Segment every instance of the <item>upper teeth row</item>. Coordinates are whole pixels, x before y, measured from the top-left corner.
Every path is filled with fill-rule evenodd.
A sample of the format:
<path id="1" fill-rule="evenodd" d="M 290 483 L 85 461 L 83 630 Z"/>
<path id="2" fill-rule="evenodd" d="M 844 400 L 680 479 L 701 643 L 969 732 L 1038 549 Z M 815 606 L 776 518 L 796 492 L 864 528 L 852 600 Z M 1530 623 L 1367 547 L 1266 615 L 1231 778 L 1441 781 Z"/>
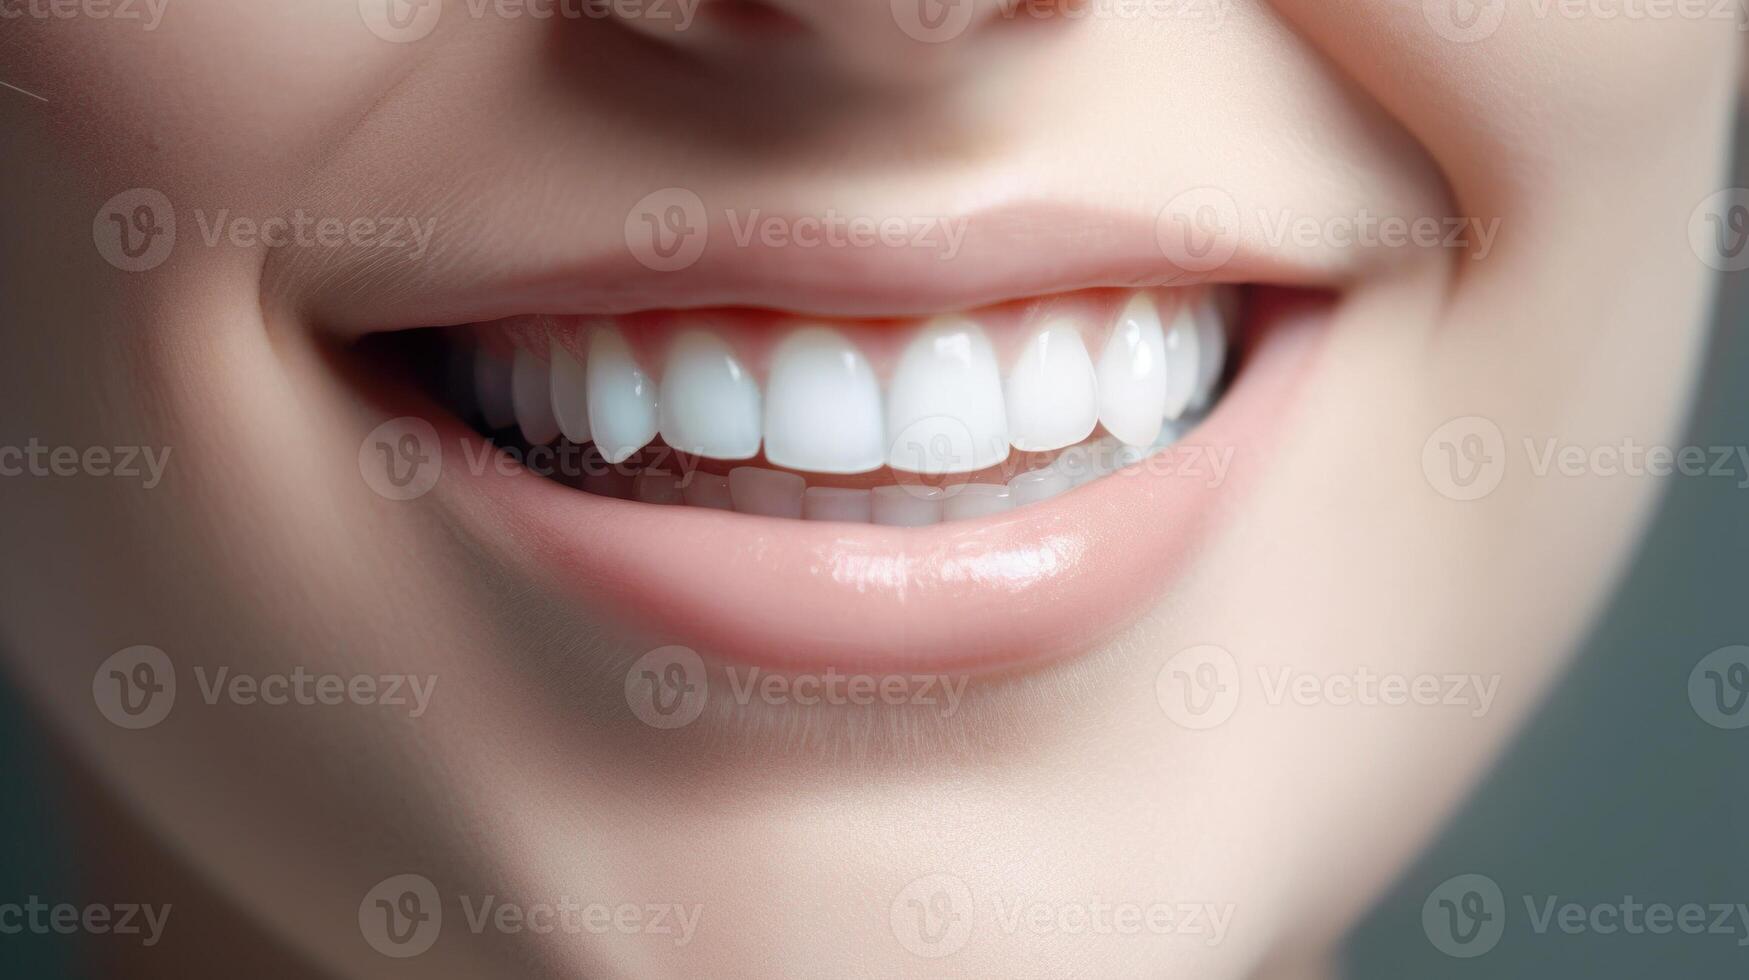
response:
<path id="1" fill-rule="evenodd" d="M 848 338 L 827 326 L 805 327 L 786 336 L 773 352 L 764 390 L 726 343 L 710 331 L 688 330 L 674 339 L 659 384 L 639 365 L 625 339 L 611 326 L 592 330 L 583 363 L 555 342 L 546 361 L 519 347 L 511 364 L 484 349 L 475 354 L 474 381 L 482 413 L 494 430 L 516 423 L 530 444 L 548 443 L 560 434 L 579 444 L 592 441 L 608 463 L 619 463 L 660 436 L 675 450 L 721 460 L 750 460 L 762 451 L 773 466 L 829 474 L 861 474 L 887 465 L 902 471 L 938 474 L 974 472 L 1003 462 L 1011 449 L 1047 452 L 1083 442 L 1098 425 L 1126 445 L 1152 446 L 1165 423 L 1207 406 L 1223 369 L 1227 345 L 1224 317 L 1213 293 L 1178 303 L 1169 323 L 1164 323 L 1154 296 L 1139 291 L 1122 307 L 1097 362 L 1090 356 L 1077 323 L 1047 320 L 1027 339 L 1004 380 L 991 343 L 976 322 L 961 315 L 934 319 L 905 347 L 884 393 L 870 362 Z"/>

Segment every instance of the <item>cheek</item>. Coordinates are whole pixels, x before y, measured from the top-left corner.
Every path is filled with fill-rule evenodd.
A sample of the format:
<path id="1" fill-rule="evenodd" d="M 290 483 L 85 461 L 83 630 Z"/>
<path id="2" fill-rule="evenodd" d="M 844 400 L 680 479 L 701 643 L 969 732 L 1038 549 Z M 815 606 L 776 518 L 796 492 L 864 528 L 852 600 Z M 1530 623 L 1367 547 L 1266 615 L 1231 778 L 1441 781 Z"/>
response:
<path id="1" fill-rule="evenodd" d="M 1687 13 L 1661 17 L 1598 16 L 1592 9 L 1650 9 L 1644 4 L 1585 4 L 1579 9 L 1561 3 L 1469 2 L 1465 0 L 1365 0 L 1337 5 L 1314 0 L 1274 0 L 1275 5 L 1433 153 L 1467 211 L 1497 213 L 1578 187 L 1593 174 L 1615 176 L 1631 168 L 1657 164 L 1662 149 L 1685 142 L 1694 128 L 1715 126 L 1738 61 L 1737 5 L 1708 0 L 1670 5 Z"/>
<path id="2" fill-rule="evenodd" d="M 8 80 L 41 94 L 49 103 L 0 110 L 8 121 L 16 119 L 28 162 L 57 170 L 75 195 L 147 185 L 174 197 L 196 195 L 218 206 L 246 207 L 294 179 L 344 130 L 360 121 L 411 50 L 376 38 L 364 24 L 356 0 L 303 0 L 289 4 L 237 3 L 225 0 L 135 0 L 136 18 L 23 19 L 9 22 Z M 151 7 L 159 7 L 162 17 L 153 25 Z"/>

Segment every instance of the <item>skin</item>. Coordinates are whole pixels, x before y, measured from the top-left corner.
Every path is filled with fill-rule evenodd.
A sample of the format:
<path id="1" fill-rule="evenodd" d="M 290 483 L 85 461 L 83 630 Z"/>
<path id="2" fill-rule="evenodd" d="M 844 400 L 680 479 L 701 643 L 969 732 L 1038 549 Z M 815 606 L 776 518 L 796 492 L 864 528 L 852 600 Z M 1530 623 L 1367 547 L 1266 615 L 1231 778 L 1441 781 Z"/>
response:
<path id="1" fill-rule="evenodd" d="M 1711 272 L 1686 245 L 1687 216 L 1723 183 L 1739 51 L 1729 22 L 1513 16 L 1485 42 L 1459 45 L 1431 30 L 1417 3 L 1245 0 L 1216 31 L 1166 17 L 1013 23 L 923 49 L 893 30 L 887 4 L 779 0 L 795 30 L 747 37 L 453 14 L 425 41 L 390 45 L 362 28 L 353 0 L 268 4 L 180 0 L 154 32 L 115 19 L 19 20 L 4 38 L 5 81 L 49 99 L 0 92 L 7 170 L 0 238 L 0 444 L 174 447 L 162 485 L 94 478 L 0 480 L 0 646 L 37 715 L 113 810 L 263 937 L 336 974 L 674 976 L 1306 975 L 1429 836 L 1547 689 L 1626 561 L 1656 493 L 1652 479 L 1535 476 L 1521 443 L 1674 445 L 1703 339 Z M 1300 277 L 1336 288 L 1332 319 L 1269 439 L 1236 445 L 1236 464 L 1260 473 L 1148 616 L 1102 650 L 972 688 L 955 716 L 899 709 L 742 711 L 665 738 L 627 718 L 620 687 L 639 635 L 595 620 L 419 508 L 389 504 L 361 486 L 356 447 L 382 415 L 323 351 L 327 324 L 490 261 L 494 249 L 557 250 L 616 242 L 631 202 L 671 184 L 720 200 L 860 214 L 935 214 L 1022 186 L 1093 206 L 1153 210 L 1177 187 L 1219 185 L 1250 206 L 1321 217 L 1381 213 L 1499 219 L 1491 251 L 1281 245 Z M 119 730 L 91 708 L 91 674 L 110 653 L 143 642 L 210 669 L 437 675 L 439 691 L 421 719 L 376 707 L 199 706 L 143 733 Z M 358 900 L 387 875 L 424 873 L 448 896 L 680 903 L 703 908 L 697 937 L 469 932 L 449 897 L 443 939 L 424 957 L 388 961 L 359 939 Z M 1248 701 L 1227 725 L 1191 732 L 1162 711 L 1154 681 L 1175 652 L 1205 642 L 1229 649 L 1243 669 L 1497 676 L 1492 707 L 1304 707 Z M 437 217 L 433 252 L 417 261 L 364 249 L 205 246 L 193 211 L 273 217 L 301 207 L 320 215 Z M 1003 933 L 988 909 L 1094 901 L 1230 904 L 1225 938 Z M 92 214 L 129 187 L 161 189 L 184 221 L 175 259 L 144 274 L 118 272 L 92 248 Z M 965 880 L 984 914 L 965 948 L 943 960 L 918 959 L 895 940 L 889 906 L 910 880 L 941 871 Z M 1449 500 L 1417 463 L 1436 428 L 1469 415 L 1493 420 L 1513 455 L 1506 482 L 1480 502 Z M 184 936 L 235 925 L 190 913 Z"/>

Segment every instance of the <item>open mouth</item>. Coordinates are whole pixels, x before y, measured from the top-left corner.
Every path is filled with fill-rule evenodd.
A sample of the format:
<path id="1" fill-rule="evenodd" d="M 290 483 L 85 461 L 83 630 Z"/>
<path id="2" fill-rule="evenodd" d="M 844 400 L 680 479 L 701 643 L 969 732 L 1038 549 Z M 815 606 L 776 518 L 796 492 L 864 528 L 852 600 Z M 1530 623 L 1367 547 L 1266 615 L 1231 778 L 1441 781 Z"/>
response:
<path id="1" fill-rule="evenodd" d="M 420 388 L 387 384 L 365 367 L 365 400 L 435 427 L 446 464 L 417 507 L 439 518 L 483 568 L 625 655 L 681 644 L 708 661 L 794 672 L 992 673 L 1074 657 L 1102 647 L 1156 606 L 1211 553 L 1276 454 L 1275 441 L 1340 296 L 1341 271 L 1300 266 L 1241 246 L 1214 277 L 1192 277 L 1163 260 L 1153 223 L 1036 209 L 980 215 L 954 263 L 883 249 L 842 256 L 722 243 L 680 272 L 655 272 L 612 244 L 504 267 L 463 266 L 414 288 L 363 290 L 311 314 L 388 366 L 422 364 Z"/>
<path id="2" fill-rule="evenodd" d="M 1242 296 L 1233 286 L 1177 289 L 1087 290 L 942 316 L 881 321 L 822 318 L 740 310 L 660 311 L 614 316 L 525 316 L 444 331 L 450 370 L 435 397 L 535 473 L 585 493 L 655 505 L 712 509 L 770 518 L 908 527 L 991 518 L 1035 505 L 1149 459 L 1193 431 L 1219 400 Z"/>

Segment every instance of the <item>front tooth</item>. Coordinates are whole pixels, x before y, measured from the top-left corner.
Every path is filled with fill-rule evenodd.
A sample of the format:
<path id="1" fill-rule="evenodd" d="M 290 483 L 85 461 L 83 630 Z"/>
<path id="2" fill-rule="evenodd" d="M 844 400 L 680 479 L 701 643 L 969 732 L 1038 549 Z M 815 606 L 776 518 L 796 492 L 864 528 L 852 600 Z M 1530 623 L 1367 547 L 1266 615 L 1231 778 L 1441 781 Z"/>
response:
<path id="1" fill-rule="evenodd" d="M 878 525 L 912 527 L 933 525 L 942 522 L 944 491 L 936 487 L 892 485 L 872 488 L 871 523 Z"/>
<path id="2" fill-rule="evenodd" d="M 691 329 L 677 337 L 670 349 L 660 388 L 660 432 L 665 443 L 680 452 L 723 460 L 749 459 L 758 454 L 761 438 L 760 388 L 726 344 L 711 334 Z"/>
<path id="3" fill-rule="evenodd" d="M 513 358 L 512 385 L 513 413 L 526 441 L 532 446 L 548 444 L 559 435 L 559 427 L 552 408 L 550 386 L 550 368 L 528 351 L 518 348 Z"/>
<path id="4" fill-rule="evenodd" d="M 729 473 L 729 488 L 734 507 L 737 512 L 754 515 L 798 519 L 802 517 L 802 500 L 806 482 L 801 476 L 757 467 L 737 467 Z"/>
<path id="5" fill-rule="evenodd" d="M 609 465 L 621 462 L 650 442 L 657 433 L 656 386 L 637 364 L 623 338 L 611 329 L 597 329 L 592 336 L 587 359 L 586 388 L 590 427 L 597 448 Z"/>
<path id="6" fill-rule="evenodd" d="M 839 333 L 823 328 L 805 328 L 787 337 L 773 354 L 765 408 L 765 458 L 775 465 L 817 473 L 852 474 L 878 469 L 884 461 L 885 440 L 880 389 L 872 369 L 859 350 Z"/>
<path id="7" fill-rule="evenodd" d="M 552 409 L 560 430 L 571 443 L 582 445 L 591 440 L 586 393 L 586 373 L 584 368 L 566 348 L 555 341 L 550 345 L 550 374 L 549 381 Z"/>
<path id="8" fill-rule="evenodd" d="M 1009 436 L 1001 382 L 994 351 L 978 326 L 965 318 L 946 317 L 926 327 L 902 355 L 888 397 L 887 436 L 892 445 L 888 460 L 894 468 L 918 473 L 945 474 L 972 472 L 1000 463 L 1009 453 Z"/>
<path id="9" fill-rule="evenodd" d="M 505 429 L 515 422 L 511 363 L 482 347 L 475 354 L 473 377 L 476 399 L 487 429 L 494 431 Z"/>
<path id="10" fill-rule="evenodd" d="M 1050 451 L 1083 441 L 1098 423 L 1098 387 L 1095 369 L 1078 330 L 1068 325 L 1055 325 L 1042 330 L 1027 343 L 1009 377 L 1005 391 L 1009 433 L 1013 447 L 1022 451 Z"/>
<path id="11" fill-rule="evenodd" d="M 1017 507 L 1050 499 L 1073 488 L 1074 483 L 1071 477 L 1058 468 L 1048 467 L 1018 475 L 1009 481 L 1010 500 L 1012 506 Z"/>
<path id="12" fill-rule="evenodd" d="M 1138 293 L 1121 313 L 1098 364 L 1099 417 L 1106 430 L 1121 441 L 1133 445 L 1149 445 L 1154 441 L 1164 420 L 1167 389 L 1164 334 L 1155 304 L 1146 294 Z"/>
<path id="13" fill-rule="evenodd" d="M 728 510 L 735 510 L 728 478 L 722 475 L 694 472 L 683 489 L 683 500 L 689 506 L 709 509 Z"/>
<path id="14" fill-rule="evenodd" d="M 829 521 L 866 524 L 872 521 L 872 495 L 870 490 L 827 487 L 810 487 L 803 493 L 803 519 L 813 521 Z"/>
<path id="15" fill-rule="evenodd" d="M 1173 420 L 1183 417 L 1196 393 L 1200 366 L 1199 337 L 1194 313 L 1190 304 L 1181 303 L 1165 336 L 1167 391 L 1165 402 L 1165 417 Z"/>
<path id="16" fill-rule="evenodd" d="M 1224 370 L 1227 350 L 1226 315 L 1218 298 L 1212 294 L 1206 294 L 1196 305 L 1195 318 L 1198 340 L 1198 373 L 1196 389 L 1190 408 L 1195 411 L 1202 411 L 1212 403 L 1217 385 Z"/>
<path id="17" fill-rule="evenodd" d="M 1010 489 L 1004 485 L 969 484 L 958 487 L 947 496 L 943 504 L 943 521 L 950 521 L 974 519 L 1008 512 L 1014 505 Z"/>
<path id="18" fill-rule="evenodd" d="M 663 505 L 677 505 L 683 503 L 684 497 L 679 478 L 673 473 L 648 471 L 639 474 L 634 481 L 634 496 L 641 502 Z"/>

